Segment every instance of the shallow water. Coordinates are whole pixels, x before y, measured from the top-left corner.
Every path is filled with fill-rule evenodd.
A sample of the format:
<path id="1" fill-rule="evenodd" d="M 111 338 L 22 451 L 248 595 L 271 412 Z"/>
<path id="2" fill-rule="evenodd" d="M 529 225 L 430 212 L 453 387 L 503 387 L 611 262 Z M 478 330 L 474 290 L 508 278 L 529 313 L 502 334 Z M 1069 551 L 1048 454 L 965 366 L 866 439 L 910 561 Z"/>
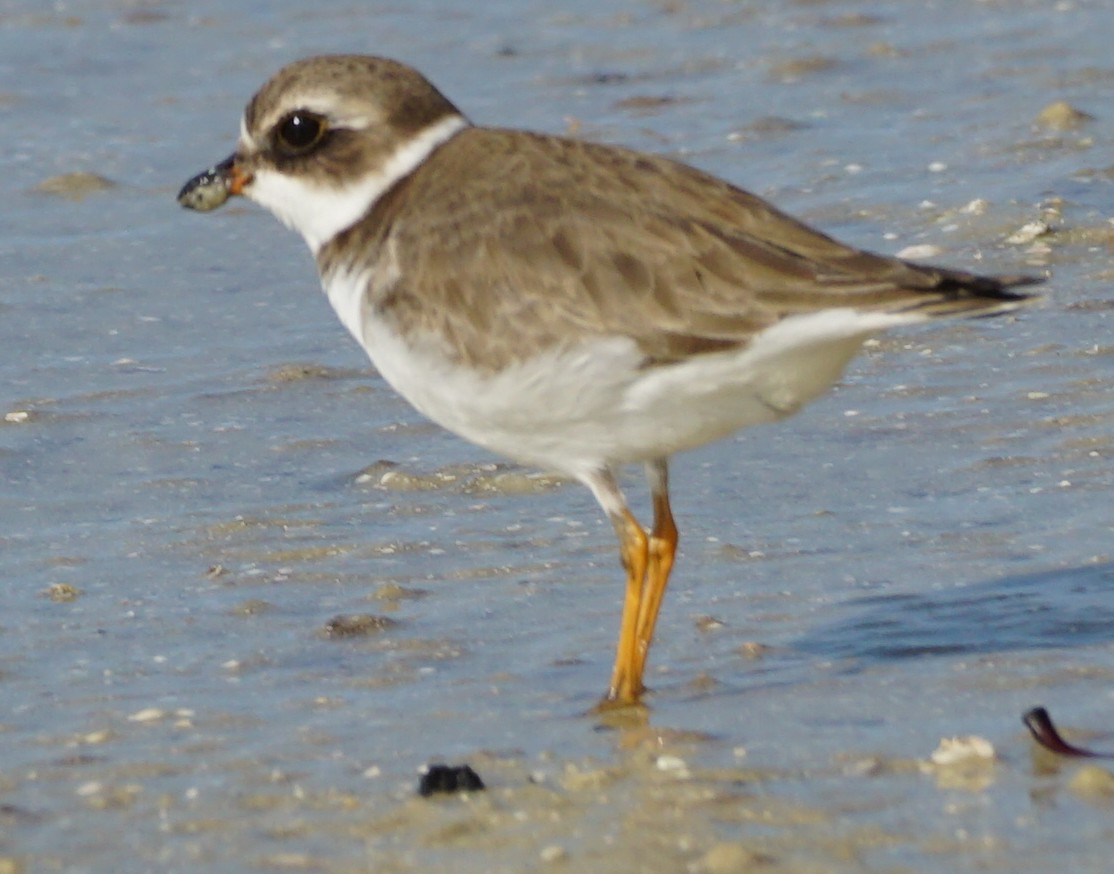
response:
<path id="1" fill-rule="evenodd" d="M 1113 400 L 1110 80 L 1114 9 L 1091 3 L 576 3 L 245 4 L 104 2 L 0 5 L 0 110 L 7 132 L 0 218 L 0 513 L 0 870 L 614 871 L 1105 871 L 1113 798 L 1080 782 L 1080 765 L 1034 754 L 1018 717 L 1038 702 L 1095 747 L 1111 747 L 1114 614 L 1110 506 Z M 837 390 L 793 419 L 676 459 L 673 486 L 683 548 L 652 659 L 649 720 L 588 716 L 609 672 L 622 588 L 610 530 L 586 490 L 515 469 L 426 424 L 378 379 L 325 304 L 304 246 L 258 209 L 238 205 L 201 219 L 173 203 L 178 185 L 231 150 L 243 102 L 280 63 L 323 50 L 392 54 L 423 69 L 477 121 L 576 134 L 668 153 L 730 178 L 851 242 L 884 251 L 935 245 L 938 260 L 985 271 L 1051 271 L 1046 303 L 1017 317 L 904 331 L 869 346 Z M 467 798 L 418 799 L 417 768 L 435 760 L 472 763 L 490 789 Z M 999 750 L 995 764 L 940 769 L 924 764 L 942 736 L 981 734 Z M 1061 99 L 1096 117 L 1068 130 L 1036 126 L 1037 113 Z M 385 617 L 364 634 L 328 633 L 335 616 Z M 1038 219 L 1056 232 L 1025 242 L 1006 239 Z"/>

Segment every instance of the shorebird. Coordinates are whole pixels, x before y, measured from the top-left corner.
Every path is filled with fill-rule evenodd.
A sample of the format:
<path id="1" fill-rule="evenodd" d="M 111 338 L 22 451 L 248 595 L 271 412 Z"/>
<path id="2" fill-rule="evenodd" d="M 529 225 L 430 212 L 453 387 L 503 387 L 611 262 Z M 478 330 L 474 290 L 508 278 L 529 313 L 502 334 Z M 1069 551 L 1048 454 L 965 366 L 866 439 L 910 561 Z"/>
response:
<path id="1" fill-rule="evenodd" d="M 343 324 L 363 347 L 382 376 L 423 415 L 490 451 L 577 479 L 590 489 L 615 528 L 627 580 L 616 657 L 605 702 L 636 703 L 644 691 L 643 673 L 679 540 L 669 500 L 668 461 L 671 455 L 726 437 L 745 427 L 785 419 L 832 386 L 866 339 L 886 329 L 948 316 L 983 316 L 1012 311 L 1030 296 L 1016 289 L 1041 280 L 1026 276 L 986 276 L 909 262 L 845 246 L 726 181 L 660 156 L 557 136 L 474 125 L 417 70 L 386 58 L 324 55 L 292 63 L 275 74 L 247 104 L 234 154 L 188 182 L 178 197 L 184 206 L 208 211 L 239 194 L 265 207 L 304 238 L 317 262 L 324 291 Z M 628 462 L 646 466 L 654 517 L 648 531 L 632 515 L 615 475 Z"/>

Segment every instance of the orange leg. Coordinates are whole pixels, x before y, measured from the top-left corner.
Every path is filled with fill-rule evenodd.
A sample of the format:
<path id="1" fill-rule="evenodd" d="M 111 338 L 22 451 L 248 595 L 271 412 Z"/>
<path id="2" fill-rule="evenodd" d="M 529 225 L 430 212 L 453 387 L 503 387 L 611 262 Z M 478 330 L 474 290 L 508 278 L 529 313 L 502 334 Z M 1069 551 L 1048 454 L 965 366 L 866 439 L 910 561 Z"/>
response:
<path id="1" fill-rule="evenodd" d="M 661 459 L 647 465 L 647 477 L 650 483 L 653 504 L 654 520 L 648 546 L 649 553 L 646 577 L 642 595 L 636 629 L 637 646 L 634 672 L 637 677 L 641 678 L 652 641 L 658 616 L 674 562 L 679 536 L 671 511 L 668 490 L 668 473 L 666 461 Z"/>
<path id="2" fill-rule="evenodd" d="M 664 458 L 647 463 L 646 470 L 653 500 L 654 524 L 649 536 L 631 513 L 610 471 L 605 470 L 584 478 L 612 522 L 619 540 L 621 560 L 627 574 L 626 590 L 615 661 L 609 690 L 602 705 L 637 704 L 644 689 L 642 678 L 657 619 L 676 553 L 678 533 L 669 505 L 667 464 Z"/>
<path id="3" fill-rule="evenodd" d="M 608 692 L 601 703 L 603 707 L 637 703 L 642 692 L 641 667 L 644 660 L 639 653 L 639 622 L 642 614 L 647 569 L 650 559 L 650 542 L 646 532 L 631 513 L 610 469 L 604 468 L 582 477 L 613 524 L 620 545 L 620 555 L 627 577 L 623 610 L 614 666 Z"/>
<path id="4" fill-rule="evenodd" d="M 618 703 L 636 703 L 643 690 L 641 678 L 643 658 L 640 653 L 640 645 L 638 633 L 639 622 L 644 608 L 644 586 L 649 558 L 649 543 L 646 532 L 626 507 L 621 516 L 613 520 L 620 543 L 620 554 L 627 573 L 626 591 L 614 666 L 606 701 Z"/>

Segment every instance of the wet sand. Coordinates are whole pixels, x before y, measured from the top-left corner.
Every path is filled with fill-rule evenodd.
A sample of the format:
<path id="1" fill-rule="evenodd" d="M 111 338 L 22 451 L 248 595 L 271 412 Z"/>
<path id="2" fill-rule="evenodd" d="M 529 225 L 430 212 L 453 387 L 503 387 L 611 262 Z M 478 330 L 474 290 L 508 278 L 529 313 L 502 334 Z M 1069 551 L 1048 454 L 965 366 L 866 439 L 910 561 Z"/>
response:
<path id="1" fill-rule="evenodd" d="M 1114 11 L 1085 4 L 655 3 L 247 5 L 98 2 L 67 10 L 20 2 L 0 9 L 0 110 L 11 132 L 0 217 L 0 465 L 4 471 L 0 536 L 0 872 L 219 871 L 1045 872 L 1106 870 L 1114 780 L 1106 764 L 1057 759 L 1032 747 L 1019 716 L 1044 703 L 1075 741 L 1109 749 L 1114 671 L 1111 526 L 1113 235 L 1108 42 Z M 175 206 L 178 185 L 231 150 L 244 100 L 282 62 L 325 50 L 393 55 L 422 69 L 476 121 L 561 132 L 663 152 L 729 178 L 853 244 L 986 272 L 1049 272 L 1047 300 L 1019 316 L 894 333 L 870 344 L 836 391 L 795 418 L 677 459 L 673 478 L 682 549 L 650 664 L 648 712 L 593 714 L 610 666 L 622 587 L 610 529 L 583 488 L 491 458 L 424 422 L 379 380 L 327 308 L 303 244 L 247 203 L 200 220 Z M 470 763 L 488 787 L 480 793 L 419 797 L 419 768 L 432 762 Z M 993 757 L 934 764 L 942 737 L 982 737 Z"/>

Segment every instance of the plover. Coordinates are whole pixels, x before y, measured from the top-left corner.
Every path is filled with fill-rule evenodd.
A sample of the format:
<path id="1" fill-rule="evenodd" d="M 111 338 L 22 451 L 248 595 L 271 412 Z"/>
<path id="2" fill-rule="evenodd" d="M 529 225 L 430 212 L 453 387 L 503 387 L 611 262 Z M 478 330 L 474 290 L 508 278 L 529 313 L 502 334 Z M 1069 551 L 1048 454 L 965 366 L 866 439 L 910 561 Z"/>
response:
<path id="1" fill-rule="evenodd" d="M 729 436 L 743 427 L 785 419 L 832 386 L 866 339 L 888 328 L 949 316 L 983 316 L 1013 310 L 1030 296 L 1015 289 L 1041 280 L 1025 276 L 986 276 L 899 260 L 843 245 L 728 182 L 663 157 L 552 135 L 475 126 L 417 70 L 386 58 L 324 55 L 292 63 L 275 74 L 247 104 L 234 154 L 188 182 L 178 197 L 184 206 L 206 211 L 239 194 L 267 208 L 304 238 L 317 262 L 324 291 L 343 324 L 361 344 L 384 379 L 428 418 L 488 450 L 577 479 L 589 488 L 614 526 L 627 579 L 616 657 L 605 702 L 633 703 L 642 696 L 644 667 L 679 540 L 670 505 L 667 466 L 670 455 Z M 647 531 L 633 516 L 615 477 L 618 466 L 643 463 L 652 496 L 653 522 Z"/>

